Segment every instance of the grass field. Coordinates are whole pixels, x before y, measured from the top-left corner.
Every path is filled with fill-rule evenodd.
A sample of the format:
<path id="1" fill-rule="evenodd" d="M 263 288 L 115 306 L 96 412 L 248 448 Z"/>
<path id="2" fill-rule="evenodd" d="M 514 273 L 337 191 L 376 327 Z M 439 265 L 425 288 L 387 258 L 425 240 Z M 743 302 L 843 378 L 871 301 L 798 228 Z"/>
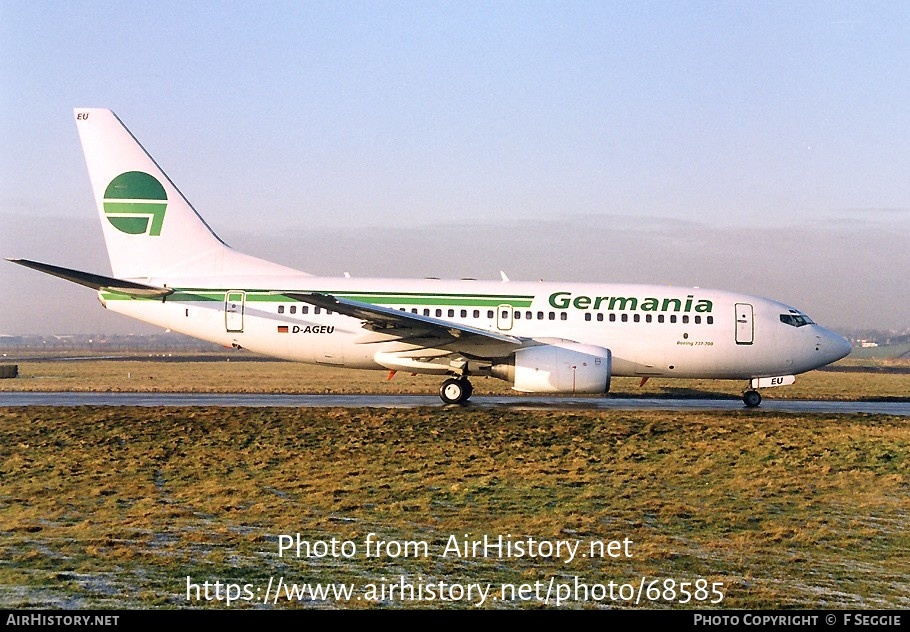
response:
<path id="1" fill-rule="evenodd" d="M 535 608 L 834 608 L 905 609 L 910 607 L 910 433 L 906 417 L 871 415 L 791 415 L 755 410 L 724 412 L 527 411 L 440 407 L 408 410 L 369 409 L 52 407 L 2 408 L 2 390 L 48 390 L 390 393 L 435 393 L 439 379 L 401 375 L 388 382 L 384 373 L 340 371 L 280 362 L 255 362 L 236 356 L 208 362 L 92 361 L 19 361 L 20 377 L 0 381 L 0 608 L 227 608 L 252 608 Z M 896 363 L 845 366 L 857 372 L 810 372 L 791 387 L 762 391 L 766 397 L 907 400 L 910 376 Z M 612 396 L 739 397 L 739 382 L 687 381 L 615 379 Z M 527 547 L 522 556 L 461 551 L 462 543 L 488 537 Z M 499 380 L 477 380 L 478 395 L 511 393 Z M 278 554 L 286 540 L 311 546 L 310 555 Z M 336 588 L 338 594 L 301 593 L 304 585 Z"/>
<path id="2" fill-rule="evenodd" d="M 390 382 L 386 372 L 347 370 L 285 362 L 257 362 L 245 354 L 232 356 L 218 356 L 215 361 L 166 362 L 145 359 L 117 360 L 18 361 L 19 378 L 0 380 L 0 391 L 34 391 L 195 392 L 326 393 L 435 394 L 441 381 L 439 377 L 400 373 Z M 871 364 L 837 364 L 856 372 L 814 371 L 798 376 L 795 385 L 762 390 L 764 398 L 870 400 L 910 400 L 910 361 L 891 361 Z M 613 378 L 611 389 L 612 397 L 711 397 L 738 398 L 746 385 L 746 381 L 652 379 L 642 388 L 638 378 Z M 503 381 L 491 378 L 474 378 L 476 395 L 519 395 Z M 897 370 L 901 373 L 889 373 L 884 370 Z"/>
<path id="3" fill-rule="evenodd" d="M 271 607 L 478 607 L 478 596 L 445 602 L 368 592 L 390 584 L 490 586 L 484 608 L 540 607 L 545 593 L 532 586 L 587 587 L 594 592 L 565 594 L 560 607 L 910 608 L 910 432 L 905 418 L 863 415 L 779 415 L 756 410 L 729 413 L 527 412 L 440 408 L 405 410 L 30 407 L 0 410 L 0 608 L 147 608 L 226 607 L 224 600 L 204 600 L 204 581 L 236 587 L 234 608 L 254 607 L 278 582 L 350 584 L 352 596 L 287 600 L 287 592 Z M 484 536 L 576 544 L 586 553 L 599 543 L 630 541 L 627 556 L 525 557 L 442 555 L 450 538 L 475 540 Z M 349 542 L 351 557 L 278 555 L 282 534 L 311 543 Z M 368 534 L 389 544 L 381 556 L 366 556 Z M 626 598 L 639 583 L 652 588 L 638 605 Z M 502 594 L 502 585 L 523 585 L 531 592 Z"/>

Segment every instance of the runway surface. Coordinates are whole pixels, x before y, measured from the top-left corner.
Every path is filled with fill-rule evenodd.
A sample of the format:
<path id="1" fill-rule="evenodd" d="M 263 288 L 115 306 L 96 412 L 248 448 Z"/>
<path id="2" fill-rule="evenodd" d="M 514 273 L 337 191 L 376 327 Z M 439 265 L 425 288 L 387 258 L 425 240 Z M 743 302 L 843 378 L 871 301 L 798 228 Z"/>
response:
<path id="1" fill-rule="evenodd" d="M 84 406 L 143 406 L 148 407 L 171 406 L 300 407 L 386 408 L 445 407 L 438 397 L 414 395 L 304 395 L 258 394 L 138 393 L 53 392 L 2 392 L 0 396 L 0 406 Z M 477 396 L 467 406 L 477 408 L 523 410 L 658 410 L 689 411 L 696 410 L 727 411 L 744 410 L 801 413 L 847 414 L 862 413 L 910 416 L 910 402 L 866 402 L 781 400 L 765 399 L 757 409 L 746 409 L 739 399 L 600 398 L 536 397 L 489 397 Z"/>

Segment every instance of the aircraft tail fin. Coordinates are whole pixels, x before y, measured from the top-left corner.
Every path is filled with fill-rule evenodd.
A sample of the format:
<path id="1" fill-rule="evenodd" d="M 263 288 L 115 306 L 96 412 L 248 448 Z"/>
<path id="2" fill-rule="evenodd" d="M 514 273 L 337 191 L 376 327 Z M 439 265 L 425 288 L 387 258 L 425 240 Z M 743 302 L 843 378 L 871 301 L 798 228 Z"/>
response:
<path id="1" fill-rule="evenodd" d="M 267 275 L 302 274 L 297 271 L 237 252 L 225 244 L 211 229 L 144 148 L 113 112 L 106 109 L 77 108 L 75 116 L 114 277 L 128 279 L 219 276 L 228 274 Z"/>

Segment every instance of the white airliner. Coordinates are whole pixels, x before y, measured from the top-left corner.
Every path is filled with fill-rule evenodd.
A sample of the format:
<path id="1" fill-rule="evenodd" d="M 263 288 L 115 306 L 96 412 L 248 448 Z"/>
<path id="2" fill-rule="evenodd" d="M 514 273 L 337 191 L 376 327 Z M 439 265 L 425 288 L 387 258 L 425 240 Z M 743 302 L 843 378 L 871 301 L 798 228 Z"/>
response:
<path id="1" fill-rule="evenodd" d="M 792 384 L 795 375 L 834 362 L 850 353 L 848 340 L 818 325 L 798 309 L 764 298 L 718 290 L 644 285 L 536 282 L 510 282 L 503 273 L 501 281 L 318 277 L 238 252 L 221 241 L 113 112 L 103 109 L 76 109 L 75 114 L 114 278 L 26 260 L 11 261 L 93 288 L 106 309 L 208 341 L 289 360 L 341 367 L 446 375 L 438 393 L 445 403 L 465 403 L 472 394 L 471 376 L 492 376 L 509 382 L 516 391 L 532 393 L 607 393 L 612 376 L 736 379 L 749 381 L 742 400 L 749 408 L 760 404 L 759 388 Z"/>

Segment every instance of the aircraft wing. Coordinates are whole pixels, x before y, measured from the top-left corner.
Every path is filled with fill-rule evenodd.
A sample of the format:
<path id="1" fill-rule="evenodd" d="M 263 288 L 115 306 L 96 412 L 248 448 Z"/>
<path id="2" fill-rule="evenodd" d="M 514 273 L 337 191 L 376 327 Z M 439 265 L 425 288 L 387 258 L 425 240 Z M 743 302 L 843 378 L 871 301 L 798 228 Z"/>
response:
<path id="1" fill-rule="evenodd" d="M 492 347 L 507 353 L 525 344 L 526 340 L 517 337 L 391 308 L 383 307 L 321 293 L 280 292 L 282 295 L 326 309 L 359 319 L 371 330 L 379 333 L 390 334 L 403 341 L 421 340 L 421 345 L 430 348 L 449 349 L 477 347 Z"/>
<path id="2" fill-rule="evenodd" d="M 175 292 L 170 288 L 162 288 L 71 269 L 23 259 L 7 259 L 8 261 L 27 267 L 97 290 L 103 290 L 130 296 L 145 298 L 165 297 Z"/>

